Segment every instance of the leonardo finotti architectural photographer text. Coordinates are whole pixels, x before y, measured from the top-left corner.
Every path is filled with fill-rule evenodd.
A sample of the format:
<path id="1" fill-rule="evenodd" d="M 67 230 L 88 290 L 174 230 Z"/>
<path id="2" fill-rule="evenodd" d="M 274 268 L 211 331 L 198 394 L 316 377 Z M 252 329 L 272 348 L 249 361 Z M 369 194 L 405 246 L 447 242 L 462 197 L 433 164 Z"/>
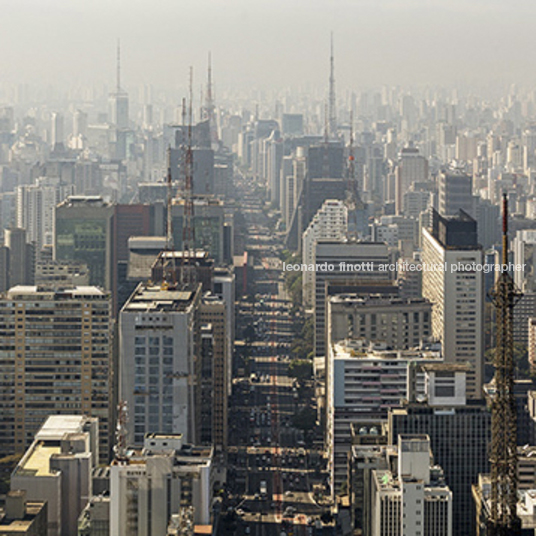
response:
<path id="1" fill-rule="evenodd" d="M 510 263 L 506 264 L 480 263 L 466 263 L 462 262 L 454 263 L 416 263 L 402 262 L 397 264 L 393 263 L 382 263 L 376 264 L 373 262 L 349 263 L 344 262 L 332 263 L 325 262 L 314 264 L 291 264 L 283 263 L 283 272 L 352 272 L 356 273 L 363 272 L 412 271 L 416 272 L 431 271 L 437 271 L 454 273 L 457 272 L 474 272 L 481 271 L 485 273 L 498 272 L 505 272 L 524 271 L 526 264 L 518 264 Z"/>

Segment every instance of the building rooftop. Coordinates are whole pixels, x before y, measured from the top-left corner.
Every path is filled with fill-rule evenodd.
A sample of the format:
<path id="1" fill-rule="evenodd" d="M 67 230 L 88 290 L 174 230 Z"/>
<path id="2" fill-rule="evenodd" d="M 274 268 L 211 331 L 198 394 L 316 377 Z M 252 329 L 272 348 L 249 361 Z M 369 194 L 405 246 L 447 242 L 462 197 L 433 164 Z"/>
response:
<path id="1" fill-rule="evenodd" d="M 46 504 L 46 501 L 25 501 L 25 514 L 23 519 L 9 519 L 5 511 L 0 510 L 0 534 L 8 534 L 10 535 L 19 533 L 22 534 L 27 534 L 37 515 L 42 511 Z"/>
<path id="2" fill-rule="evenodd" d="M 66 207 L 72 207 L 81 205 L 90 206 L 111 206 L 109 203 L 105 202 L 102 196 L 98 196 L 96 195 L 92 196 L 76 195 L 72 195 L 74 196 L 69 196 L 62 202 L 57 206 Z"/>
<path id="3" fill-rule="evenodd" d="M 399 298 L 384 296 L 379 294 L 377 295 L 373 295 L 363 296 L 362 294 L 350 293 L 346 293 L 344 294 L 338 294 L 329 297 L 330 301 L 334 303 L 341 303 L 349 305 L 358 305 L 362 306 L 371 305 L 369 306 L 376 305 L 380 306 L 383 305 L 408 305 L 427 304 L 431 302 L 424 298 Z"/>
<path id="4" fill-rule="evenodd" d="M 167 288 L 165 286 L 140 283 L 138 287 L 124 306 L 122 312 L 184 312 L 189 308 L 192 303 L 196 293 L 192 291 Z"/>
<path id="5" fill-rule="evenodd" d="M 80 297 L 106 297 L 107 295 L 104 291 L 97 287 L 93 286 L 68 286 L 60 288 L 49 287 L 45 285 L 41 286 L 29 285 L 18 285 L 8 290 L 7 295 L 7 299 L 34 299 L 37 297 L 55 299 L 70 299 Z"/>
<path id="6" fill-rule="evenodd" d="M 36 440 L 47 441 L 60 441 L 67 434 L 77 434 L 84 431 L 84 427 L 90 418 L 82 415 L 50 415 L 35 436 Z"/>
<path id="7" fill-rule="evenodd" d="M 61 446 L 49 446 L 43 442 L 38 442 L 32 446 L 28 456 L 24 458 L 14 471 L 20 476 L 51 476 L 57 474 L 56 470 L 50 471 L 50 459 L 53 455 L 61 453 Z"/>
<path id="8" fill-rule="evenodd" d="M 435 360 L 439 363 L 442 363 L 442 358 L 441 351 L 433 347 L 430 349 L 423 349 L 393 350 L 385 348 L 385 345 L 377 345 L 370 348 L 367 341 L 361 340 L 346 339 L 333 344 L 333 350 L 335 359 L 349 359 L 353 358 L 357 359 L 378 360 L 391 360 L 395 359 L 406 360 L 417 360 L 422 359 Z"/>

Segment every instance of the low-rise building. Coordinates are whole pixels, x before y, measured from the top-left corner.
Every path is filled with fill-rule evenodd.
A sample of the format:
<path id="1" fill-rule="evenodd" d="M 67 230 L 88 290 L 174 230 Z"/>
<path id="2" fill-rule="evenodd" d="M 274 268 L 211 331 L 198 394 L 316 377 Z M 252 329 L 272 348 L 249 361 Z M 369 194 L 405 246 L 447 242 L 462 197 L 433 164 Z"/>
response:
<path id="1" fill-rule="evenodd" d="M 49 417 L 36 435 L 34 440 L 17 465 L 11 477 L 11 490 L 25 490 L 27 499 L 34 501 L 47 501 L 48 536 L 71 536 L 77 532 L 78 517 L 92 494 L 92 469 L 98 462 L 98 419 L 77 415 L 58 415 Z"/>
<path id="2" fill-rule="evenodd" d="M 153 534 L 165 534 L 172 516 L 187 507 L 193 507 L 195 524 L 207 525 L 212 523 L 213 460 L 213 447 L 197 447 L 183 443 L 182 434 L 146 434 L 144 445 L 142 450 L 128 449 L 118 455 L 116 459 L 111 465 L 110 480 L 110 536 Z"/>

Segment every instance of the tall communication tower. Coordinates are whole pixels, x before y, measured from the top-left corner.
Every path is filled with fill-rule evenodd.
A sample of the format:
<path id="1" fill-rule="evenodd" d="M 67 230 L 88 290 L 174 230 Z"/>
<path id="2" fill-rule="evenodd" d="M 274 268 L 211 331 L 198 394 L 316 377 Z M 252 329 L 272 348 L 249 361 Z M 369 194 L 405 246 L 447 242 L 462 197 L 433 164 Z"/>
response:
<path id="1" fill-rule="evenodd" d="M 496 309 L 496 347 L 494 359 L 496 392 L 492 402 L 492 437 L 490 461 L 491 465 L 491 504 L 487 530 L 487 536 L 518 536 L 521 531 L 521 522 L 517 515 L 517 428 L 516 407 L 514 395 L 514 379 L 515 369 L 513 355 L 513 308 L 522 296 L 515 286 L 510 274 L 504 270 L 500 275 L 492 294 L 493 301 Z M 502 265 L 508 265 L 508 203 L 506 194 L 503 194 L 502 253 Z"/>
<path id="2" fill-rule="evenodd" d="M 116 74 L 116 92 L 117 94 L 121 93 L 120 74 L 121 71 L 120 66 L 120 41 L 118 38 L 117 45 L 117 53 Z"/>
<path id="3" fill-rule="evenodd" d="M 334 69 L 334 58 L 333 35 L 333 31 L 331 34 L 330 63 L 329 91 L 329 135 L 334 138 L 337 137 L 337 125 L 336 102 L 335 84 Z"/>
<path id="4" fill-rule="evenodd" d="M 185 177 L 183 195 L 184 208 L 183 227 L 183 247 L 181 277 L 182 286 L 191 289 L 195 283 L 195 243 L 194 220 L 193 185 L 193 162 L 192 139 L 192 127 L 193 115 L 192 111 L 193 101 L 193 68 L 190 66 L 189 89 L 188 126 L 187 140 L 184 150 L 184 171 Z"/>
<path id="5" fill-rule="evenodd" d="M 216 143 L 218 140 L 215 109 L 214 100 L 212 77 L 211 54 L 209 51 L 208 59 L 208 63 L 207 84 L 205 102 L 205 107 L 204 111 L 205 119 L 208 119 L 209 123 L 211 143 Z"/>

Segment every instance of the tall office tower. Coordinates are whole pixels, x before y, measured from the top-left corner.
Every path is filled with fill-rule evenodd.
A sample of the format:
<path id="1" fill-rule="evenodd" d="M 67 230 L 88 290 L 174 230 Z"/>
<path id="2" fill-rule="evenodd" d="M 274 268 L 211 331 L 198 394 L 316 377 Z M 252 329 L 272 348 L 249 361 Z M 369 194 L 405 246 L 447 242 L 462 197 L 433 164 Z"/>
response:
<path id="1" fill-rule="evenodd" d="M 483 252 L 477 241 L 477 224 L 469 215 L 461 211 L 459 217 L 448 219 L 441 216 L 434 209 L 432 229 L 422 229 L 422 261 L 428 267 L 423 272 L 422 295 L 433 303 L 432 316 L 432 334 L 441 341 L 445 363 L 471 363 L 472 370 L 468 373 L 467 390 L 468 398 L 481 398 L 483 375 L 483 349 L 484 287 L 483 272 L 475 267 L 483 262 Z"/>
<path id="2" fill-rule="evenodd" d="M 426 435 L 405 435 L 398 437 L 398 462 L 396 472 L 389 469 L 373 471 L 369 505 L 371 524 L 369 536 L 395 535 L 404 536 L 453 536 L 452 491 L 446 484 L 442 468 L 434 464 L 430 447 L 430 438 Z"/>
<path id="3" fill-rule="evenodd" d="M 210 147 L 192 147 L 192 166 L 193 188 L 193 194 L 203 196 L 212 195 L 214 191 L 214 152 Z M 186 146 L 180 146 L 182 147 L 170 150 L 171 175 L 173 183 L 184 184 L 185 171 L 184 168 Z"/>
<path id="4" fill-rule="evenodd" d="M 455 216 L 462 210 L 473 217 L 475 216 L 475 211 L 474 200 L 472 192 L 472 177 L 460 171 L 454 170 L 450 170 L 441 173 L 439 177 L 439 195 L 438 212 L 443 216 Z"/>
<path id="5" fill-rule="evenodd" d="M 1 246 L 0 249 L 0 293 L 6 292 L 9 288 L 9 249 L 5 246 Z"/>
<path id="6" fill-rule="evenodd" d="M 83 139 L 87 136 L 88 118 L 87 113 L 86 113 L 78 109 L 73 113 L 73 137 L 77 138 L 80 137 Z"/>
<path id="7" fill-rule="evenodd" d="M 0 314 L 2 330 L 6 334 L 0 349 L 0 361 L 3 374 L 2 404 L 0 410 L 2 424 L 0 446 L 4 454 L 22 453 L 31 442 L 37 431 L 49 415 L 79 413 L 98 418 L 100 431 L 100 458 L 107 461 L 110 447 L 109 405 L 112 394 L 110 379 L 112 372 L 112 331 L 110 325 L 110 297 L 96 287 L 75 287 L 53 290 L 32 286 L 14 286 L 0 301 Z"/>
<path id="8" fill-rule="evenodd" d="M 211 385 L 210 398 L 206 397 L 202 404 L 197 408 L 197 423 L 199 427 L 206 425 L 201 418 L 204 407 L 210 405 L 211 415 L 210 437 L 199 438 L 198 443 L 213 444 L 218 452 L 225 452 L 227 444 L 228 373 L 229 362 L 227 340 L 226 304 L 220 299 L 212 295 L 204 295 L 199 305 L 196 331 L 202 326 L 208 327 L 212 342 L 212 348 L 208 355 L 204 354 L 204 363 L 197 364 L 203 369 L 196 376 L 204 375 L 205 385 Z M 209 365 L 211 369 L 211 374 L 203 374 L 208 372 Z M 200 437 L 199 431 L 195 436 Z M 208 332 L 205 328 L 205 337 Z"/>
<path id="9" fill-rule="evenodd" d="M 173 516 L 184 514 L 193 509 L 191 525 L 211 525 L 214 473 L 213 475 L 213 450 L 209 447 L 198 447 L 187 444 L 183 434 L 156 434 L 150 433 L 144 438 L 143 449 L 139 450 L 130 449 L 114 460 L 110 467 L 110 536 L 174 534 L 166 531 Z"/>
<path id="10" fill-rule="evenodd" d="M 197 197 L 193 199 L 194 209 L 192 220 L 195 241 L 194 248 L 200 250 L 207 251 L 216 264 L 222 264 L 224 252 L 224 226 L 225 220 L 224 205 L 222 201 L 212 197 Z M 173 239 L 175 249 L 179 250 L 183 249 L 183 232 L 185 208 L 185 204 L 184 199 L 178 199 L 174 200 L 171 208 L 172 212 L 172 217 Z"/>
<path id="11" fill-rule="evenodd" d="M 377 144 L 372 144 L 366 148 L 366 169 L 363 182 L 363 188 L 366 193 L 368 193 L 368 199 L 381 204 L 391 199 L 384 199 L 384 192 L 386 168 L 383 152 L 383 148 Z"/>
<path id="12" fill-rule="evenodd" d="M 463 365 L 424 365 L 426 395 L 422 401 L 416 402 L 414 396 L 409 396 L 402 409 L 396 408 L 389 410 L 389 444 L 394 444 L 399 435 L 412 434 L 428 434 L 435 461 L 444 469 L 446 479 L 453 494 L 453 533 L 457 536 L 471 536 L 475 534 L 475 522 L 476 516 L 471 495 L 471 486 L 478 483 L 478 474 L 489 471 L 488 445 L 491 439 L 491 414 L 484 401 L 467 404 L 465 395 L 467 366 Z"/>
<path id="13" fill-rule="evenodd" d="M 536 229 L 525 229 L 516 231 L 515 237 L 512 244 L 512 248 L 514 256 L 513 262 L 516 264 L 524 265 L 522 270 L 517 270 L 512 274 L 516 286 L 524 293 L 529 293 L 536 292 Z"/>
<path id="14" fill-rule="evenodd" d="M 352 338 L 360 339 L 372 343 L 385 343 L 389 349 L 397 350 L 415 348 L 428 341 L 431 336 L 431 315 L 432 307 L 429 301 L 421 298 L 411 299 L 392 298 L 377 296 L 360 296 L 356 294 L 339 294 L 327 297 L 327 329 L 328 337 L 332 342 Z"/>
<path id="15" fill-rule="evenodd" d="M 406 201 L 405 194 L 410 191 L 412 185 L 416 182 L 425 182 L 429 179 L 428 160 L 420 154 L 418 149 L 414 147 L 405 147 L 400 153 L 396 170 L 395 189 L 395 206 L 397 214 L 403 214 L 406 210 Z"/>
<path id="16" fill-rule="evenodd" d="M 477 156 L 478 138 L 473 135 L 463 134 L 458 134 L 456 137 L 455 149 L 456 153 L 456 160 L 464 162 L 472 162 Z"/>
<path id="17" fill-rule="evenodd" d="M 292 136 L 303 136 L 303 129 L 304 121 L 303 114 L 288 113 L 284 113 L 282 116 L 281 125 L 283 134 L 287 137 Z"/>
<path id="18" fill-rule="evenodd" d="M 283 140 L 279 131 L 275 129 L 266 141 L 266 157 L 267 161 L 266 176 L 267 185 L 269 189 L 271 202 L 278 205 L 280 197 L 280 177 L 284 152 Z"/>
<path id="19" fill-rule="evenodd" d="M 399 291 L 399 295 L 401 299 L 417 299 L 422 297 L 422 272 L 419 267 L 420 262 L 419 262 L 413 258 L 404 257 L 400 257 L 397 262 L 397 283 Z"/>
<path id="20" fill-rule="evenodd" d="M 306 162 L 307 168 L 307 178 L 311 179 L 322 178 L 343 178 L 345 169 L 344 152 L 344 147 L 342 142 L 338 141 L 335 142 L 331 141 L 330 142 L 312 146 L 307 148 L 307 158 Z"/>
<path id="21" fill-rule="evenodd" d="M 328 348 L 326 379 L 326 434 L 325 443 L 328 454 L 328 467 L 331 474 L 332 490 L 333 497 L 338 493 L 347 473 L 347 455 L 351 446 L 351 422 L 357 422 L 386 420 L 389 407 L 400 407 L 402 400 L 408 396 L 408 385 L 409 369 L 423 363 L 442 363 L 442 358 L 438 346 L 420 350 L 395 350 L 387 349 L 385 344 L 377 349 L 369 350 L 367 341 L 352 339 L 341 341 L 334 341 Z M 424 394 L 424 373 L 419 372 L 415 380 L 417 393 Z"/>
<path id="22" fill-rule="evenodd" d="M 17 228 L 10 228 L 4 230 L 5 238 L 5 244 L 9 251 L 9 282 L 9 286 L 33 284 L 34 278 L 35 250 L 33 244 L 27 244 L 27 234 L 25 229 Z"/>
<path id="23" fill-rule="evenodd" d="M 11 490 L 25 490 L 27 499 L 47 501 L 48 536 L 70 536 L 77 533 L 78 518 L 92 494 L 92 469 L 98 465 L 99 419 L 78 415 L 65 414 L 49 416 L 36 433 L 33 441 L 22 457 L 11 476 Z"/>
<path id="24" fill-rule="evenodd" d="M 129 444 L 143 446 L 144 434 L 155 430 L 167 434 L 182 433 L 188 443 L 197 443 L 195 419 L 195 386 L 196 382 L 195 353 L 195 321 L 200 299 L 200 287 L 192 292 L 141 283 L 122 309 L 119 316 L 119 399 L 125 401 L 129 409 L 130 418 L 126 426 Z"/>
<path id="25" fill-rule="evenodd" d="M 433 199 L 432 193 L 427 191 L 420 191 L 406 190 L 403 194 L 403 204 L 404 208 L 402 213 L 405 217 L 417 219 L 421 213 L 427 210 L 432 205 Z"/>
<path id="26" fill-rule="evenodd" d="M 350 282 L 373 285 L 377 282 L 385 283 L 393 280 L 395 272 L 383 268 L 390 264 L 390 255 L 388 247 L 384 244 L 361 242 L 336 242 L 320 241 L 316 243 L 314 264 L 324 266 L 325 270 L 321 269 L 313 272 L 315 293 L 314 300 L 315 342 L 315 356 L 326 358 L 326 331 L 327 321 L 326 317 L 327 283 L 337 283 L 344 285 Z"/>
<path id="27" fill-rule="evenodd" d="M 113 233 L 113 225 L 114 207 L 106 202 L 99 196 L 71 196 L 56 207 L 55 218 L 55 228 L 54 255 L 56 260 L 72 260 L 85 262 L 90 270 L 90 284 L 109 290 L 112 289 L 114 268 Z"/>
<path id="28" fill-rule="evenodd" d="M 476 201 L 476 217 L 478 225 L 478 240 L 484 249 L 489 249 L 494 245 L 500 243 L 500 209 L 499 205 L 492 204 L 489 200 L 485 200 L 478 197 Z"/>
<path id="29" fill-rule="evenodd" d="M 64 134 L 64 118 L 62 114 L 54 112 L 51 117 L 51 145 L 53 150 L 60 150 L 64 148 L 64 143 L 65 139 Z"/>
<path id="30" fill-rule="evenodd" d="M 26 230 L 28 242 L 34 242 L 38 256 L 44 246 L 49 246 L 53 244 L 55 207 L 69 195 L 75 193 L 72 185 L 68 186 L 63 184 L 60 179 L 56 178 L 41 177 L 36 180 L 34 185 L 18 186 L 16 190 L 16 204 L 17 226 Z"/>
<path id="31" fill-rule="evenodd" d="M 236 277 L 233 268 L 216 268 L 214 271 L 214 294 L 219 297 L 224 302 L 226 309 L 226 317 L 227 357 L 228 361 L 227 368 L 227 390 L 229 396 L 232 390 L 232 360 L 235 337 L 235 308 L 236 286 Z"/>
<path id="32" fill-rule="evenodd" d="M 303 234 L 302 243 L 302 255 L 303 263 L 307 265 L 313 265 L 315 261 L 315 250 L 317 241 L 323 239 L 335 241 L 342 241 L 346 236 L 348 228 L 348 211 L 344 201 L 339 200 L 327 199 L 323 204 L 316 214 Z M 312 306 L 314 302 L 314 279 L 312 271 L 305 271 L 303 275 L 302 290 L 304 305 L 308 307 Z"/>

